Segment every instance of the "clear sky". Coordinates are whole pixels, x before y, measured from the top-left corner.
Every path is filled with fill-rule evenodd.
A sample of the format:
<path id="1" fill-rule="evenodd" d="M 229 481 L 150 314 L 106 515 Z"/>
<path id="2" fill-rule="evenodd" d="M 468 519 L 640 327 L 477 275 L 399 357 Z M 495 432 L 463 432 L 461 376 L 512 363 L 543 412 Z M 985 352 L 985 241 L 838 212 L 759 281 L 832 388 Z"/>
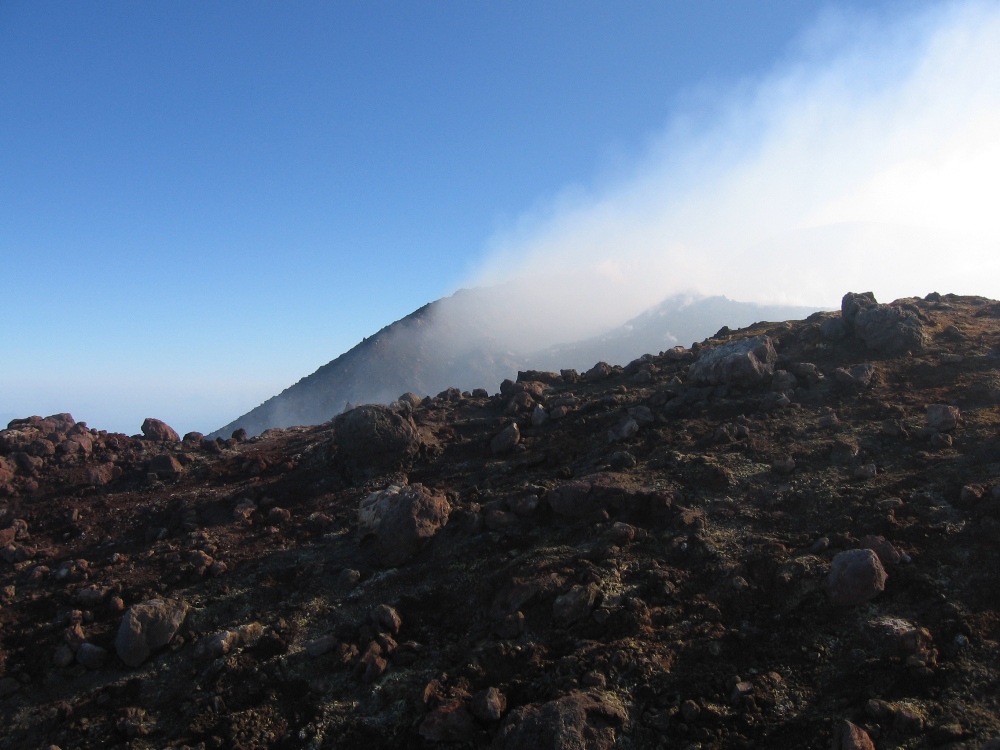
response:
<path id="1" fill-rule="evenodd" d="M 680 109 L 694 112 L 713 91 L 751 88 L 802 54 L 802 40 L 831 17 L 880 25 L 919 7 L 915 2 L 822 3 L 805 0 L 610 2 L 60 2 L 0 2 L 0 286 L 3 333 L 0 339 L 0 419 L 65 410 L 97 427 L 135 433 L 145 415 L 163 418 L 180 431 L 216 429 L 420 305 L 454 291 L 495 261 L 498 242 L 542 207 L 634 172 Z"/>

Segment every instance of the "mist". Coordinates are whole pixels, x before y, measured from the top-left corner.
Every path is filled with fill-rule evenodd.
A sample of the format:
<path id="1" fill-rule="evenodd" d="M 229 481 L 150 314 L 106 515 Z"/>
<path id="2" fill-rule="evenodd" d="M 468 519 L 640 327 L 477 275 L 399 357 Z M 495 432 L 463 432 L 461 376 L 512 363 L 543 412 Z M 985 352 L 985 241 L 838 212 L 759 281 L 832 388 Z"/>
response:
<path id="1" fill-rule="evenodd" d="M 883 301 L 935 291 L 1000 297 L 1000 50 L 1000 5 L 956 2 L 889 19 L 829 12 L 801 35 L 782 61 L 764 78 L 690 91 L 676 100 L 671 120 L 630 165 L 586 188 L 570 184 L 491 237 L 481 264 L 469 277 L 468 286 L 503 285 L 503 307 L 492 314 L 495 326 L 532 338 L 535 346 L 573 339 L 616 326 L 672 293 L 721 294 L 742 301 L 835 308 L 846 290 L 872 290 Z"/>

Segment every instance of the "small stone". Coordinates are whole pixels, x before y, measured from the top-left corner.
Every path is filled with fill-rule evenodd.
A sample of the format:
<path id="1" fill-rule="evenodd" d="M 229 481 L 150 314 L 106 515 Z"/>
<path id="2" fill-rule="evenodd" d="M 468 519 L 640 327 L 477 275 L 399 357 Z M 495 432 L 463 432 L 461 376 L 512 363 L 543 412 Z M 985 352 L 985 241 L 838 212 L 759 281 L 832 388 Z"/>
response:
<path id="1" fill-rule="evenodd" d="M 697 720 L 701 713 L 701 708 L 694 700 L 686 700 L 681 703 L 679 710 L 685 723 L 690 724 L 694 723 Z"/>
<path id="2" fill-rule="evenodd" d="M 870 479 L 875 477 L 877 473 L 877 469 L 875 463 L 867 463 L 856 467 L 853 473 L 853 476 L 858 479 Z"/>
<path id="3" fill-rule="evenodd" d="M 610 467 L 614 470 L 619 471 L 634 468 L 637 463 L 635 457 L 627 451 L 618 451 L 610 455 L 608 460 Z"/>
<path id="4" fill-rule="evenodd" d="M 548 412 L 540 405 L 536 405 L 532 413 L 531 420 L 532 426 L 538 427 L 546 423 L 549 418 Z"/>
<path id="5" fill-rule="evenodd" d="M 753 691 L 753 685 L 748 681 L 737 681 L 733 687 L 730 694 L 730 701 L 732 704 L 736 704 L 744 697 L 750 695 Z"/>
<path id="6" fill-rule="evenodd" d="M 171 479 L 180 476 L 183 472 L 183 467 L 178 460 L 174 456 L 167 454 L 162 454 L 153 457 L 150 462 L 149 467 L 149 472 L 156 475 L 157 479 Z"/>
<path id="7" fill-rule="evenodd" d="M 213 659 L 223 656 L 229 653 L 234 646 L 239 642 L 239 633 L 232 631 L 224 630 L 207 636 L 198 643 L 198 652 L 203 655 Z"/>
<path id="8" fill-rule="evenodd" d="M 868 535 L 861 539 L 861 544 L 863 547 L 874 551 L 883 565 L 889 564 L 894 565 L 900 562 L 901 556 L 891 543 L 882 536 Z"/>
<path id="9" fill-rule="evenodd" d="M 905 705 L 895 707 L 893 722 L 893 729 L 903 735 L 913 735 L 918 734 L 923 731 L 925 721 L 923 716 L 918 710 L 911 706 Z"/>
<path id="10" fill-rule="evenodd" d="M 63 668 L 70 666 L 74 662 L 75 656 L 71 648 L 65 644 L 60 644 L 55 651 L 52 658 L 53 663 L 56 667 Z"/>
<path id="11" fill-rule="evenodd" d="M 402 619 L 395 609 L 382 603 L 373 609 L 371 617 L 374 624 L 394 636 L 398 635 L 402 625 Z"/>
<path id="12" fill-rule="evenodd" d="M 342 569 L 338 575 L 338 585 L 351 589 L 358 585 L 361 578 L 361 574 L 359 571 L 352 569 Z"/>
<path id="13" fill-rule="evenodd" d="M 796 464 L 793 458 L 789 457 L 785 457 L 772 462 L 771 469 L 775 474 L 786 475 L 792 474 L 795 470 Z"/>
<path id="14" fill-rule="evenodd" d="M 436 708 L 427 715 L 420 724 L 418 732 L 424 739 L 434 742 L 470 742 L 478 729 L 472 716 L 461 700 L 453 700 Z"/>
<path id="15" fill-rule="evenodd" d="M 115 643 L 117 653 L 123 662 L 132 667 L 137 667 L 155 650 L 168 644 L 183 622 L 189 608 L 187 604 L 179 600 L 163 599 L 154 599 L 133 606 L 126 612 L 118 631 Z"/>
<path id="16" fill-rule="evenodd" d="M 826 584 L 831 604 L 839 606 L 852 606 L 866 602 L 874 598 L 884 590 L 887 575 L 876 553 L 869 549 L 852 549 L 840 553 L 833 558 L 831 570 L 826 580 Z"/>
<path id="17" fill-rule="evenodd" d="M 589 615 L 596 601 L 599 590 L 596 584 L 591 583 L 586 585 L 575 585 L 566 593 L 556 598 L 553 607 L 553 619 L 556 625 L 565 627 L 585 618 Z"/>
<path id="18" fill-rule="evenodd" d="M 388 664 L 386 660 L 380 656 L 375 656 L 367 663 L 362 676 L 362 681 L 366 684 L 371 684 L 381 677 L 388 670 Z"/>
<path id="19" fill-rule="evenodd" d="M 520 442 L 521 437 L 519 428 L 516 422 L 507 426 L 492 439 L 490 445 L 492 452 L 497 455 L 508 453 Z"/>
<path id="20" fill-rule="evenodd" d="M 95 670 L 102 668 L 105 664 L 109 655 L 107 650 L 90 643 L 83 643 L 76 652 L 76 661 L 88 669 Z"/>
<path id="21" fill-rule="evenodd" d="M 338 640 L 335 636 L 327 635 L 306 643 L 304 647 L 306 654 L 312 658 L 316 658 L 333 650 L 338 644 Z"/>
<path id="22" fill-rule="evenodd" d="M 930 435 L 929 443 L 932 448 L 940 449 L 952 447 L 954 441 L 952 435 L 947 433 L 937 432 Z"/>
<path id="23" fill-rule="evenodd" d="M 471 712 L 476 718 L 484 722 L 496 722 L 501 719 L 506 708 L 507 703 L 505 695 L 495 687 L 490 687 L 481 691 L 474 696 L 470 705 Z"/>
<path id="24" fill-rule="evenodd" d="M 268 521 L 273 524 L 283 524 L 288 522 L 291 517 L 291 513 L 287 509 L 275 506 L 268 511 Z"/>
<path id="25" fill-rule="evenodd" d="M 637 532 L 636 528 L 629 524 L 622 522 L 616 522 L 612 525 L 611 532 L 611 537 L 613 542 L 618 545 L 622 546 L 631 542 L 635 539 Z"/>

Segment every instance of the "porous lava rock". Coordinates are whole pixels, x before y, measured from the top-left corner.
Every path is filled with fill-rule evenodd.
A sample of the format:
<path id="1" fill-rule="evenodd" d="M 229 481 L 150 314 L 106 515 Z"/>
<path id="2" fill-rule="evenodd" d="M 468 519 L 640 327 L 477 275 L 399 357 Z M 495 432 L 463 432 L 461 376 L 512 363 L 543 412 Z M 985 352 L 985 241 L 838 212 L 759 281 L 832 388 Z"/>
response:
<path id="1" fill-rule="evenodd" d="M 615 697 L 607 693 L 587 693 L 576 691 L 562 697 L 542 704 L 530 704 L 514 710 L 503 723 L 492 744 L 492 750 L 609 750 L 616 742 L 617 730 L 627 719 L 625 708 Z"/>
<path id="2" fill-rule="evenodd" d="M 120 659 L 129 667 L 136 667 L 146 660 L 153 651 L 168 644 L 183 623 L 189 608 L 185 602 L 172 599 L 153 599 L 133 606 L 125 613 L 115 639 L 115 649 Z"/>
<path id="3" fill-rule="evenodd" d="M 717 385 L 723 384 L 750 387 L 769 381 L 774 374 L 774 363 L 777 357 L 771 338 L 767 336 L 757 336 L 735 340 L 703 351 L 698 358 L 690 367 L 688 373 L 691 379 L 696 382 Z"/>
<path id="4" fill-rule="evenodd" d="M 391 486 L 382 491 L 369 495 L 360 505 L 358 515 L 359 537 L 375 536 L 379 561 L 383 566 L 394 566 L 401 563 L 418 551 L 442 528 L 447 524 L 451 506 L 444 495 L 436 493 L 420 484 L 405 487 Z"/>
<path id="5" fill-rule="evenodd" d="M 356 407 L 338 416 L 334 421 L 334 432 L 337 455 L 351 473 L 363 478 L 399 467 L 404 461 L 417 453 L 421 443 L 418 430 L 412 419 L 388 407 L 375 404 L 369 404 Z"/>

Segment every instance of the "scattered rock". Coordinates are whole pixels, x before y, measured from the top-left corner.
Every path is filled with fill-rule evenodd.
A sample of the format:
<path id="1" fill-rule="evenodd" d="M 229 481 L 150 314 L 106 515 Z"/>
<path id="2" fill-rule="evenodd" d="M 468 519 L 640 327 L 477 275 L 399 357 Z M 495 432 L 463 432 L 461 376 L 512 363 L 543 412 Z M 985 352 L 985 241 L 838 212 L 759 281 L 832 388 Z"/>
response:
<path id="1" fill-rule="evenodd" d="M 141 429 L 143 435 L 146 439 L 161 442 L 166 441 L 175 442 L 179 442 L 180 438 L 177 432 L 168 425 L 160 420 L 152 418 L 146 418 L 142 424 Z"/>
<path id="2" fill-rule="evenodd" d="M 92 670 L 97 670 L 102 668 L 105 664 L 109 655 L 105 649 L 90 643 L 82 643 L 76 653 L 76 661 L 83 666 Z"/>
<path id="3" fill-rule="evenodd" d="M 133 606 L 126 612 L 118 631 L 115 642 L 116 652 L 123 662 L 130 667 L 137 667 L 155 650 L 168 644 L 183 623 L 189 607 L 184 601 L 166 599 L 154 599 Z"/>
<path id="4" fill-rule="evenodd" d="M 838 727 L 834 737 L 834 746 L 833 750 L 875 750 L 875 746 L 870 737 L 864 730 L 851 722 L 844 720 Z"/>
<path id="5" fill-rule="evenodd" d="M 405 487 L 391 486 L 385 490 L 369 495 L 359 506 L 359 534 L 362 538 L 371 535 L 376 537 L 380 561 L 386 567 L 400 564 L 425 546 L 436 533 L 447 524 L 451 508 L 447 498 L 419 484 Z"/>
<path id="6" fill-rule="evenodd" d="M 698 358 L 689 368 L 688 374 L 694 382 L 706 383 L 714 385 L 725 384 L 751 387 L 765 382 L 769 382 L 774 373 L 774 364 L 777 357 L 771 338 L 764 336 L 740 339 L 703 351 Z"/>
<path id="7" fill-rule="evenodd" d="M 505 695 L 495 687 L 489 687 L 477 693 L 473 698 L 470 705 L 470 709 L 473 715 L 481 721 L 488 723 L 496 722 L 500 720 L 506 710 L 507 701 Z"/>
<path id="8" fill-rule="evenodd" d="M 960 411 L 957 407 L 941 404 L 932 404 L 927 407 L 926 418 L 927 424 L 930 429 L 939 432 L 948 432 L 955 429 L 959 425 Z"/>
<path id="9" fill-rule="evenodd" d="M 851 549 L 838 554 L 833 558 L 831 570 L 826 580 L 826 584 L 830 602 L 838 606 L 852 606 L 866 602 L 874 598 L 884 590 L 887 575 L 876 553 L 869 549 Z"/>
<path id="10" fill-rule="evenodd" d="M 509 425 L 492 438 L 490 445 L 493 454 L 500 455 L 508 453 L 520 442 L 521 437 L 519 428 L 516 422 Z"/>
<path id="11" fill-rule="evenodd" d="M 626 710 L 616 698 L 606 693 L 593 693 L 573 692 L 567 695 L 544 704 L 530 704 L 516 709 L 507 717 L 493 741 L 492 750 L 552 750 L 556 748 L 568 750 L 609 750 L 615 745 L 618 729 L 627 719 Z"/>

